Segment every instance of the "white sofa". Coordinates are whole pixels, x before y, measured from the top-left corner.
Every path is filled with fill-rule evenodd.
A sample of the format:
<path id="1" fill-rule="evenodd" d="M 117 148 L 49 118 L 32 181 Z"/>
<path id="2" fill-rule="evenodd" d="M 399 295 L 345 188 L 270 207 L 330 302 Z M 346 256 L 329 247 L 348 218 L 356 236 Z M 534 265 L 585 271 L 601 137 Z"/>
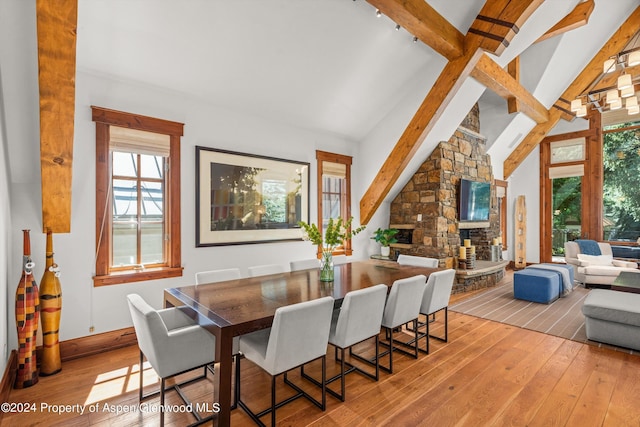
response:
<path id="1" fill-rule="evenodd" d="M 581 254 L 579 243 L 571 241 L 565 243 L 565 261 L 574 268 L 575 275 L 575 279 L 580 282 L 584 283 L 585 287 L 591 287 L 588 285 L 610 285 L 615 279 L 621 271 L 637 271 L 638 264 L 634 262 L 619 260 L 613 258 L 611 246 L 607 243 L 597 242 L 602 254 L 598 256 Z"/>

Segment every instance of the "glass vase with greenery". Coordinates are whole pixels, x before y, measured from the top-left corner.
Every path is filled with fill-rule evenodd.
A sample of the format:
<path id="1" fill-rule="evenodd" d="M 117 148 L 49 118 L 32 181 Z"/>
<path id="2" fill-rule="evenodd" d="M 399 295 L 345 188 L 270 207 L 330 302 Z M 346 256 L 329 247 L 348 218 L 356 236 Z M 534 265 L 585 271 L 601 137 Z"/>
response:
<path id="1" fill-rule="evenodd" d="M 333 281 L 334 276 L 333 267 L 333 253 L 338 246 L 343 245 L 345 241 L 364 230 L 366 226 L 361 226 L 351 230 L 352 217 L 345 221 L 341 218 L 334 219 L 330 218 L 323 234 L 318 228 L 316 224 L 308 224 L 302 220 L 298 223 L 303 230 L 303 240 L 307 240 L 320 247 L 322 251 L 320 281 Z"/>

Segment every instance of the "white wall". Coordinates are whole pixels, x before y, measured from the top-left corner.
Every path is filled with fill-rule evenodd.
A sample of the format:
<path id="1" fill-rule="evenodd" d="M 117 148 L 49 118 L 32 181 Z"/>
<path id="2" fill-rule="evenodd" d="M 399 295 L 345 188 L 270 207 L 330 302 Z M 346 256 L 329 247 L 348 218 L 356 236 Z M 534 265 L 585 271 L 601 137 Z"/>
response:
<path id="1" fill-rule="evenodd" d="M 0 203 L 0 347 L 2 352 L 0 356 L 0 372 L 4 372 L 8 355 L 8 349 L 14 347 L 8 347 L 8 338 L 11 333 L 15 334 L 14 323 L 9 322 L 7 305 L 9 301 L 14 301 L 13 293 L 15 292 L 15 287 L 10 284 L 17 284 L 19 280 L 19 276 L 14 277 L 9 275 L 9 262 L 14 259 L 10 256 L 13 252 L 9 235 L 12 228 L 10 211 L 11 203 L 9 191 L 9 166 L 7 152 L 6 125 L 3 104 L 4 103 L 0 102 L 0 199 L 3 203 Z M 0 101 L 2 98 L 2 70 L 0 67 Z"/>
<path id="2" fill-rule="evenodd" d="M 507 259 L 514 260 L 515 237 L 514 222 L 515 207 L 516 200 L 519 195 L 524 195 L 526 204 L 526 263 L 536 263 L 540 262 L 540 209 L 539 148 L 536 147 L 515 171 L 511 175 L 508 180 L 507 199 L 508 247 L 508 251 Z"/>

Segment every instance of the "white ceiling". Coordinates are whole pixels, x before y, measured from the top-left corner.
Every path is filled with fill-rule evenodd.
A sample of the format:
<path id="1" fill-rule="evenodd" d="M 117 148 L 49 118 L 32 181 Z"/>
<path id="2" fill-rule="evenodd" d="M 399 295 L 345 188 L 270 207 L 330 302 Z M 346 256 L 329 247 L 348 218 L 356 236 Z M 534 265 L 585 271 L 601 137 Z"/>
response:
<path id="1" fill-rule="evenodd" d="M 406 94 L 408 84 L 426 71 L 430 62 L 443 59 L 422 43 L 413 43 L 412 36 L 404 30 L 395 31 L 395 23 L 385 16 L 377 18 L 374 7 L 364 1 L 340 0 L 226 0 L 190 0 L 186 2 L 171 0 L 79 0 L 77 64 L 79 70 L 109 74 L 114 77 L 168 88 L 202 98 L 227 108 L 245 111 L 299 127 L 337 134 L 356 141 L 361 140 Z M 459 7 L 462 1 L 441 0 L 432 2 L 433 6 L 464 33 L 483 5 L 484 0 L 464 0 L 464 7 Z"/>

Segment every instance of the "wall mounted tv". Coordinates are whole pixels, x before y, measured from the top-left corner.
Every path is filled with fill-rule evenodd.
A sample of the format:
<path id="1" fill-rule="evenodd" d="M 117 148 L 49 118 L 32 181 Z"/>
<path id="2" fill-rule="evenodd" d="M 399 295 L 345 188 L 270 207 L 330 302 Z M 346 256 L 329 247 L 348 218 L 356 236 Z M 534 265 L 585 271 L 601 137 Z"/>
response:
<path id="1" fill-rule="evenodd" d="M 489 220 L 491 193 L 490 183 L 461 179 L 459 191 L 459 208 L 458 213 L 460 222 L 485 222 Z"/>

